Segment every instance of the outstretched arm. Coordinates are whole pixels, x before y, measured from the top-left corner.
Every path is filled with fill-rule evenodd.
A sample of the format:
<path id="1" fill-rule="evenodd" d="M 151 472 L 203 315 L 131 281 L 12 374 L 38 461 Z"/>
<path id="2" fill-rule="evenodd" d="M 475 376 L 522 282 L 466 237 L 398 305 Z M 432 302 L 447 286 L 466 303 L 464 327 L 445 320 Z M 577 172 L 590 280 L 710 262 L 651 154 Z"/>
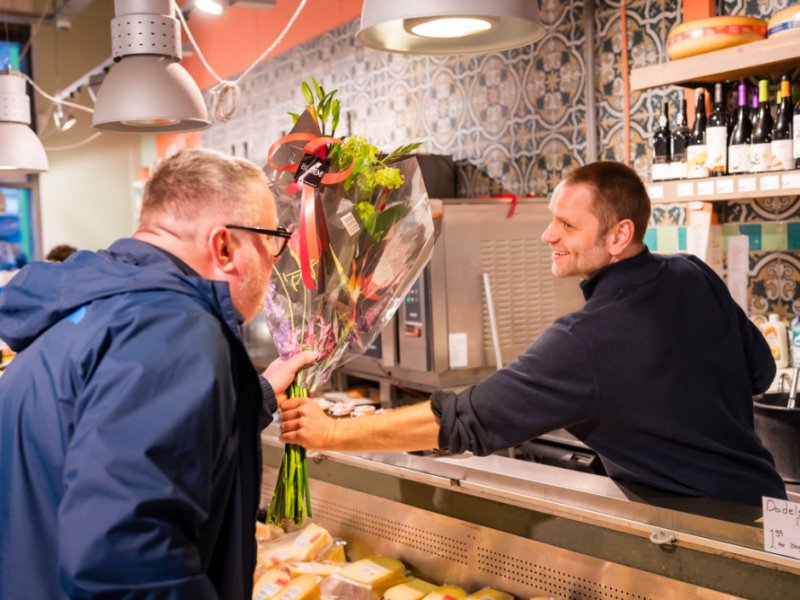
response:
<path id="1" fill-rule="evenodd" d="M 290 399 L 278 402 L 281 409 L 281 440 L 287 443 L 298 444 L 313 450 L 374 451 L 412 451 L 438 448 L 439 422 L 432 411 L 429 401 L 375 415 L 368 415 L 356 418 L 336 419 L 329 417 L 315 401 L 307 399 Z"/>

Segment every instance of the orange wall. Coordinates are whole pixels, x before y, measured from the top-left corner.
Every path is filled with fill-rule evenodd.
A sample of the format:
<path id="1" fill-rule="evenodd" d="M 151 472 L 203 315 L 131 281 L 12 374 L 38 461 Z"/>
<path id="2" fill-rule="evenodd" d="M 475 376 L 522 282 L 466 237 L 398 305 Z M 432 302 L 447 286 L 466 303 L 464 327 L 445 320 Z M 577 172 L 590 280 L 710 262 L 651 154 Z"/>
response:
<path id="1" fill-rule="evenodd" d="M 685 22 L 712 17 L 714 17 L 715 4 L 714 0 L 685 0 L 683 10 L 683 21 Z"/>
<path id="2" fill-rule="evenodd" d="M 298 6 L 301 0 L 277 0 L 274 7 L 265 9 L 229 7 L 222 16 L 208 15 L 193 9 L 188 20 L 188 26 L 211 67 L 223 78 L 231 78 L 244 70 L 275 40 Z M 280 44 L 270 56 L 281 53 L 335 28 L 360 16 L 362 0 L 308 0 L 302 12 Z M 205 88 L 216 83 L 196 54 L 183 58 L 183 64 L 201 88 Z"/>

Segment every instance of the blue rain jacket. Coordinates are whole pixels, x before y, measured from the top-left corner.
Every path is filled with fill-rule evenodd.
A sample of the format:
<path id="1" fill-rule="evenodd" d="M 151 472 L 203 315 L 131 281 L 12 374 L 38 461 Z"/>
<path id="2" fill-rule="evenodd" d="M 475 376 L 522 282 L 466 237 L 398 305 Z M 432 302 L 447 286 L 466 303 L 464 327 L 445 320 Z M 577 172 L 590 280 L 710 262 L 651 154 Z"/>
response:
<path id="1" fill-rule="evenodd" d="M 25 268 L 0 292 L 0 337 L 19 353 L 0 379 L 0 596 L 3 600 L 72 598 L 249 599 L 255 558 L 254 530 L 260 480 L 259 419 L 262 395 L 257 375 L 240 340 L 236 313 L 226 283 L 184 275 L 167 254 L 144 242 L 124 238 L 99 253 L 79 252 L 63 264 L 35 263 Z"/>

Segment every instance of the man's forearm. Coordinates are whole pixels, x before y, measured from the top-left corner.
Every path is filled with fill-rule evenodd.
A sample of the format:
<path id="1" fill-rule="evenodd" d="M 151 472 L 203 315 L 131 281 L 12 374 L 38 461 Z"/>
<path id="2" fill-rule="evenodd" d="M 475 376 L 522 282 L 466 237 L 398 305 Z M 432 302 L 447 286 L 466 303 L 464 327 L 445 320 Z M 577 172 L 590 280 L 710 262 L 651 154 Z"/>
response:
<path id="1" fill-rule="evenodd" d="M 336 419 L 333 424 L 331 438 L 326 446 L 332 450 L 359 451 L 412 451 L 438 448 L 439 422 L 431 410 L 430 401 L 425 402 L 397 409 L 386 413 L 355 418 Z"/>

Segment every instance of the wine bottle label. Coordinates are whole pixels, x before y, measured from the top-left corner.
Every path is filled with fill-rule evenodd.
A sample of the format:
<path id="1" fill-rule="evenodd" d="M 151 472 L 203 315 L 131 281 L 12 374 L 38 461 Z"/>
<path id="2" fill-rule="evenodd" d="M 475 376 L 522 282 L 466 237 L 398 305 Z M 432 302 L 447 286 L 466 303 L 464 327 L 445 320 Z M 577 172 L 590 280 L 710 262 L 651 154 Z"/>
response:
<path id="1" fill-rule="evenodd" d="M 785 140 L 773 140 L 771 143 L 771 149 L 770 170 L 775 171 L 794 169 L 794 159 L 792 155 L 792 140 L 787 139 Z"/>
<path id="2" fill-rule="evenodd" d="M 708 152 L 707 166 L 710 172 L 715 173 L 727 173 L 727 127 L 723 126 L 721 127 L 711 127 L 707 128 L 706 137 Z"/>
<path id="3" fill-rule="evenodd" d="M 798 114 L 793 116 L 793 155 L 795 159 L 800 159 L 800 114 Z"/>
<path id="4" fill-rule="evenodd" d="M 728 171 L 730 173 L 745 173 L 751 171 L 750 158 L 750 145 L 744 144 L 730 146 L 728 150 L 728 160 L 729 164 Z"/>
<path id="5" fill-rule="evenodd" d="M 687 149 L 687 174 L 689 178 L 699 178 L 708 177 L 708 168 L 707 166 L 708 154 L 706 145 L 690 145 Z"/>
<path id="6" fill-rule="evenodd" d="M 771 143 L 759 143 L 750 145 L 750 154 L 751 172 L 766 172 L 769 168 L 771 156 Z"/>

